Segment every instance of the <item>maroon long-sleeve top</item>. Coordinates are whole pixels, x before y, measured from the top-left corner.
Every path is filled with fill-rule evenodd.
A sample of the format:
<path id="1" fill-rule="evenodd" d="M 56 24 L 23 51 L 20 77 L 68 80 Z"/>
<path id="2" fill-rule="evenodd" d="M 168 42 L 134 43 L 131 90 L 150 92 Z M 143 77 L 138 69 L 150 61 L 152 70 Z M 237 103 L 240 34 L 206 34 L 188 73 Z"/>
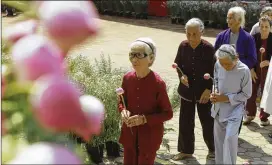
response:
<path id="1" fill-rule="evenodd" d="M 181 83 L 179 83 L 178 92 L 183 99 L 189 101 L 195 100 L 194 101 L 200 100 L 201 96 L 205 89 L 207 89 L 211 90 L 213 84 L 212 80 L 205 80 L 203 77 L 205 73 L 209 73 L 213 78 L 214 63 L 215 65 L 216 60 L 214 47 L 207 41 L 202 39 L 200 44 L 194 49 L 191 47 L 188 40 L 182 41 L 178 49 L 177 56 L 176 54 L 175 62 L 188 78 L 189 86 L 189 88 L 184 85 Z M 180 78 L 181 76 L 182 75 L 178 72 Z"/>
<path id="2" fill-rule="evenodd" d="M 162 80 L 158 74 L 152 71 L 144 78 L 137 78 L 135 71 L 131 71 L 126 74 L 123 78 L 122 87 L 125 91 L 124 98 L 127 110 L 131 111 L 131 116 L 136 115 L 145 115 L 147 122 L 146 124 L 130 128 L 123 122 L 121 134 L 119 142 L 125 147 L 129 147 L 135 148 L 136 140 L 140 149 L 140 150 L 149 151 L 154 151 L 158 150 L 162 141 L 163 133 L 163 123 L 173 117 L 173 113 L 169 98 L 167 94 L 165 82 Z M 120 99 L 118 107 L 120 112 L 125 108 Z"/>

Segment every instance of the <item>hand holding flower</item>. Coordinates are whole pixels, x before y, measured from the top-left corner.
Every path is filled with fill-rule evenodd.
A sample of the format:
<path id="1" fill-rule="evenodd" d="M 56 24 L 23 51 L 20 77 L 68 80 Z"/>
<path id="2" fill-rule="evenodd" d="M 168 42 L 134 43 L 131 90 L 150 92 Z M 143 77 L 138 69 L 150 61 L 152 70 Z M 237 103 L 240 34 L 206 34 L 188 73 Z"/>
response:
<path id="1" fill-rule="evenodd" d="M 131 117 L 130 116 L 127 122 L 127 126 L 130 127 L 132 127 L 142 125 L 146 123 L 146 119 L 145 116 L 139 115 L 135 115 Z"/>
<path id="2" fill-rule="evenodd" d="M 223 94 L 216 93 L 212 93 L 210 97 L 210 101 L 213 103 L 222 102 L 229 102 L 229 100 L 228 96 L 227 96 Z"/>
<path id="3" fill-rule="evenodd" d="M 260 63 L 260 68 L 266 67 L 270 65 L 268 64 L 271 63 L 267 60 L 263 61 Z"/>
<path id="4" fill-rule="evenodd" d="M 126 125 L 129 118 L 131 113 L 129 113 L 131 112 L 125 109 L 121 111 L 121 115 L 122 121 L 126 123 Z"/>
<path id="5" fill-rule="evenodd" d="M 180 79 L 181 83 L 187 87 L 189 87 L 188 78 L 186 75 L 182 75 L 182 77 Z"/>

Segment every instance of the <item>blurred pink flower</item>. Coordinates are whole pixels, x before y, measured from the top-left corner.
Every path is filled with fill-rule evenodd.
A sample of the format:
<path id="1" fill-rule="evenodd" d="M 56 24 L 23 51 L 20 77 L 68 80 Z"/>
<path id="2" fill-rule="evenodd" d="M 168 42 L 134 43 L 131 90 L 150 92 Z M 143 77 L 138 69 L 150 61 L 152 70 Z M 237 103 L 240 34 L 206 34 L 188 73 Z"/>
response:
<path id="1" fill-rule="evenodd" d="M 45 128 L 50 130 L 54 132 L 66 132 L 77 129 L 79 127 L 85 127 L 86 123 L 85 117 L 81 107 L 79 99 L 80 93 L 66 78 L 58 75 L 45 75 L 36 80 L 31 90 L 31 95 L 30 100 L 33 107 L 33 111 L 39 123 Z"/>
<path id="2" fill-rule="evenodd" d="M 35 143 L 27 147 L 17 154 L 15 158 L 11 161 L 6 164 L 82 164 L 82 163 L 78 156 L 72 152 L 67 148 L 64 146 L 57 144 L 40 142 L 39 143 Z"/>
<path id="3" fill-rule="evenodd" d="M 3 39 L 8 41 L 9 42 L 13 44 L 23 37 L 33 34 L 37 31 L 38 23 L 36 20 L 29 20 L 25 21 L 19 22 L 8 27 L 7 27 L 3 33 Z"/>
<path id="4" fill-rule="evenodd" d="M 88 142 L 90 139 L 92 135 L 99 135 L 101 131 L 102 123 L 104 119 L 105 112 L 103 103 L 100 100 L 93 96 L 88 95 L 84 95 L 80 97 L 80 102 L 82 110 L 83 111 L 87 121 L 87 123 L 85 127 L 78 127 L 80 128 L 76 130 L 76 133 L 80 136 L 86 141 Z"/>
<path id="5" fill-rule="evenodd" d="M 39 15 L 42 22 L 49 35 L 66 54 L 71 47 L 82 42 L 89 37 L 95 35 L 98 30 L 98 23 L 96 18 L 98 18 L 98 14 L 94 4 L 90 1 L 43 1 L 39 7 Z"/>
<path id="6" fill-rule="evenodd" d="M 45 74 L 52 73 L 64 74 L 65 70 L 64 70 L 62 54 L 61 50 L 57 46 L 52 43 L 46 38 L 42 36 L 38 35 L 29 35 L 19 40 L 19 41 L 14 44 L 12 51 L 12 59 L 14 63 L 14 66 L 18 75 L 19 79 L 24 81 L 29 80 L 31 81 L 36 79 Z"/>

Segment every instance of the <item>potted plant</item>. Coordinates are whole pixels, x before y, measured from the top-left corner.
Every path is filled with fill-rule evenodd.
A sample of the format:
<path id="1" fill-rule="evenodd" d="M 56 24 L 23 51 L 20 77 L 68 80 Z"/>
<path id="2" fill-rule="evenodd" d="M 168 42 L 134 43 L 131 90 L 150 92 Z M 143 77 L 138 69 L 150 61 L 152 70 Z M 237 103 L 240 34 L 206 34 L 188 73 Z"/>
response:
<path id="1" fill-rule="evenodd" d="M 120 134 L 120 115 L 117 109 L 117 97 L 115 91 L 116 87 L 117 88 L 121 85 L 122 77 L 126 71 L 122 69 L 113 69 L 111 65 L 112 65 L 110 58 L 106 59 L 102 54 L 100 59 L 95 61 L 94 65 L 85 57 L 80 55 L 72 59 L 73 58 L 68 59 L 69 63 L 70 73 L 72 81 L 76 82 L 82 90 L 84 94 L 90 94 L 96 97 L 101 100 L 105 107 L 105 119 L 103 123 L 103 129 L 100 136 L 94 136 L 89 144 L 85 144 L 88 154 L 90 158 L 93 162 L 97 163 L 102 162 L 104 145 L 106 145 L 108 156 L 112 156 L 116 157 L 120 156 L 119 154 L 120 148 L 117 142 Z"/>
<path id="2" fill-rule="evenodd" d="M 107 116 L 105 117 L 104 126 L 104 130 L 103 135 L 105 138 L 105 142 L 107 151 L 107 155 L 113 157 L 119 157 L 120 155 L 120 147 L 118 143 L 118 141 L 120 134 L 120 114 L 118 111 L 117 102 L 117 98 L 116 94 L 115 89 L 121 86 L 122 80 L 123 75 L 128 71 L 125 70 L 120 68 L 118 69 L 112 69 L 111 66 L 111 62 L 110 58 L 106 59 L 102 55 L 101 61 L 99 61 L 95 60 L 96 66 L 101 69 L 97 71 L 101 74 L 99 82 L 100 82 L 101 88 L 104 87 L 104 91 L 100 91 L 101 93 L 102 94 L 97 94 L 97 97 L 101 99 L 104 103 Z"/>
<path id="3" fill-rule="evenodd" d="M 131 1 L 135 12 L 135 15 L 134 15 L 136 19 L 141 19 L 139 18 L 147 19 L 147 15 L 148 1 L 146 0 L 140 0 L 136 1 Z"/>
<path id="4" fill-rule="evenodd" d="M 261 8 L 260 4 L 256 2 L 251 2 L 253 3 L 248 4 L 246 9 L 246 21 L 247 19 L 245 30 L 250 31 L 250 30 L 255 23 L 258 22 L 259 14 L 261 12 Z"/>
<path id="5" fill-rule="evenodd" d="M 171 18 L 171 23 L 173 24 L 177 24 L 178 22 L 179 14 L 181 10 L 180 9 L 180 2 L 178 1 L 167 1 L 167 6 L 169 13 L 169 14 Z"/>
<path id="6" fill-rule="evenodd" d="M 199 13 L 199 18 L 203 21 L 205 26 L 208 26 L 210 21 L 209 18 L 210 20 L 210 15 L 211 9 L 212 7 L 211 2 L 205 1 L 200 1 L 199 4 L 199 11 L 200 15 Z"/>
<path id="7" fill-rule="evenodd" d="M 190 18 L 191 20 L 191 9 L 192 5 L 190 4 L 193 2 L 189 1 L 181 1 L 180 4 L 180 9 L 181 13 L 179 19 L 179 23 L 184 23 L 182 24 L 186 23 Z"/>
<path id="8" fill-rule="evenodd" d="M 85 143 L 85 148 L 88 155 L 90 161 L 95 163 L 98 164 L 103 162 L 104 148 L 104 142 L 102 137 L 94 136 L 91 141 L 90 143 Z"/>
<path id="9" fill-rule="evenodd" d="M 121 1 L 124 7 L 124 14 L 122 14 L 126 17 L 131 17 L 133 15 L 134 11 L 133 4 L 132 6 L 133 1 L 127 0 L 123 0 Z"/>

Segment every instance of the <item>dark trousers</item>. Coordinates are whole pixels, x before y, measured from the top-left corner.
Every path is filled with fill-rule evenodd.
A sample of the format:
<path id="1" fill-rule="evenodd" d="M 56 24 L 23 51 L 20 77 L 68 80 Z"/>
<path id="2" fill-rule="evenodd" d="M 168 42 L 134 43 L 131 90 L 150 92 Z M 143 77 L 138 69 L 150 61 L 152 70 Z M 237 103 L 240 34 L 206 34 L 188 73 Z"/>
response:
<path id="1" fill-rule="evenodd" d="M 178 147 L 178 151 L 183 153 L 190 154 L 194 154 L 195 144 L 194 145 L 195 139 L 194 131 L 195 123 L 195 105 L 197 105 L 197 109 L 199 118 L 202 126 L 203 136 L 205 142 L 209 150 L 213 152 L 214 150 L 214 137 L 213 132 L 214 120 L 211 116 L 211 104 L 209 103 L 205 104 L 201 104 L 193 102 L 189 102 L 182 99 L 181 100 L 180 116 L 179 121 L 179 128 Z"/>
<path id="2" fill-rule="evenodd" d="M 257 110 L 256 102 L 257 94 L 260 85 L 261 87 L 261 91 L 262 93 L 264 88 L 265 82 L 265 81 L 267 73 L 267 68 L 263 68 L 261 74 L 260 71 L 257 71 L 257 74 L 258 78 L 255 83 L 253 81 L 252 84 L 252 96 L 248 99 L 246 107 L 247 112 L 247 116 L 253 116 L 255 117 Z M 260 113 L 259 117 L 261 121 L 267 121 L 269 116 L 271 116 L 268 113 L 264 112 L 264 110 L 262 107 Z"/>

